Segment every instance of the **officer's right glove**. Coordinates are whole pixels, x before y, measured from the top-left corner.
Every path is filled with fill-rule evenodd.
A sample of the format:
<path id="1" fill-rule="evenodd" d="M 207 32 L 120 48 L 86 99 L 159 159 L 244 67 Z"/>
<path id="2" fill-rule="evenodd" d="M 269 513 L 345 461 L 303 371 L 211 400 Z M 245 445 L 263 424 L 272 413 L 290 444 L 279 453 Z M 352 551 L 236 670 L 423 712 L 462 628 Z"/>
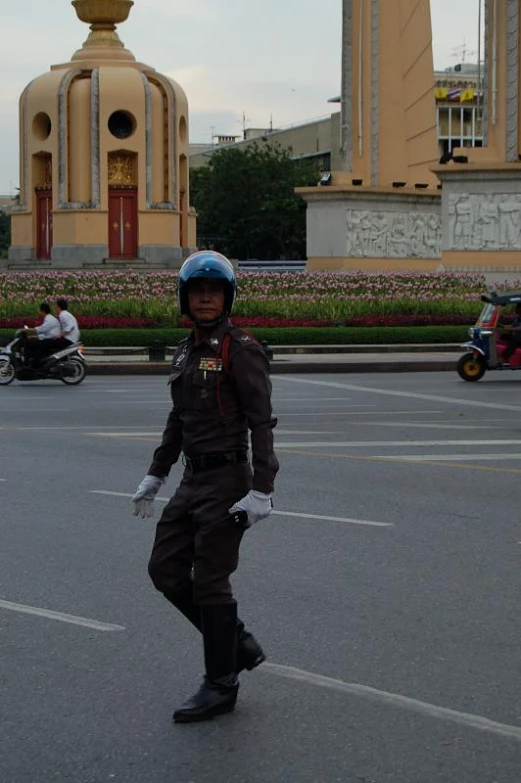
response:
<path id="1" fill-rule="evenodd" d="M 146 475 L 139 485 L 135 494 L 132 499 L 134 516 L 139 516 L 143 519 L 153 516 L 153 504 L 154 498 L 160 488 L 165 482 L 165 478 L 161 478 L 151 475 Z"/>
<path id="2" fill-rule="evenodd" d="M 244 511 L 247 513 L 247 520 L 246 527 L 250 527 L 259 521 L 269 516 L 273 507 L 271 498 L 271 494 L 262 493 L 261 491 L 250 490 L 247 495 L 238 501 L 229 509 L 229 513 Z"/>

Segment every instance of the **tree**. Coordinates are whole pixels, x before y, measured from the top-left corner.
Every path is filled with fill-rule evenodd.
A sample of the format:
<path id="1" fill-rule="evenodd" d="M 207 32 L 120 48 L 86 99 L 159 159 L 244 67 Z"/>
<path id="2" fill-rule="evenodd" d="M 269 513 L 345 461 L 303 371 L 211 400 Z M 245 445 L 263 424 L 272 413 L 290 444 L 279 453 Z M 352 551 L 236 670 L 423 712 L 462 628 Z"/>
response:
<path id="1" fill-rule="evenodd" d="M 306 203 L 294 193 L 294 188 L 300 185 L 316 184 L 319 174 L 317 168 L 308 162 L 293 161 L 288 153 L 277 146 L 254 144 L 243 149 L 231 148 L 215 151 L 207 167 L 191 169 L 191 201 L 198 214 L 198 245 L 202 248 L 211 248 L 233 258 L 283 259 L 305 258 Z"/>
<path id="2" fill-rule="evenodd" d="M 0 209 L 0 258 L 6 258 L 11 241 L 11 222 L 10 215 Z"/>

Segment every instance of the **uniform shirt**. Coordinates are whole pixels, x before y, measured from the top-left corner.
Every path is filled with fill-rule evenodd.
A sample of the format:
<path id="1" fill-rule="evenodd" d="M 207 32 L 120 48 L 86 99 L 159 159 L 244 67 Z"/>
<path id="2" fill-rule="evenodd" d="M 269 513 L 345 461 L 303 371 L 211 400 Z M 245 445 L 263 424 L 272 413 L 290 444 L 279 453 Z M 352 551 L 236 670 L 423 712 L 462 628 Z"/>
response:
<path id="1" fill-rule="evenodd" d="M 76 318 L 71 313 L 66 310 L 64 310 L 59 313 L 58 319 L 61 327 L 62 336 L 74 343 L 80 341 L 80 332 Z"/>
<path id="2" fill-rule="evenodd" d="M 166 476 L 182 451 L 189 457 L 195 457 L 209 453 L 248 450 L 248 430 L 251 434 L 253 489 L 265 493 L 273 492 L 274 479 L 279 467 L 273 448 L 273 430 L 278 421 L 272 415 L 270 378 L 268 361 L 260 345 L 226 320 L 210 333 L 202 343 L 196 346 L 193 334 L 179 345 L 173 359 L 170 386 L 173 408 L 168 418 L 161 445 L 156 449 L 148 474 L 162 477 Z M 223 368 L 221 354 L 224 335 L 230 331 L 233 336 L 229 344 L 229 360 L 227 370 Z"/>
<path id="3" fill-rule="evenodd" d="M 35 330 L 40 340 L 60 337 L 61 333 L 61 328 L 60 323 L 56 317 L 50 314 L 46 314 L 41 325 L 37 326 Z"/>

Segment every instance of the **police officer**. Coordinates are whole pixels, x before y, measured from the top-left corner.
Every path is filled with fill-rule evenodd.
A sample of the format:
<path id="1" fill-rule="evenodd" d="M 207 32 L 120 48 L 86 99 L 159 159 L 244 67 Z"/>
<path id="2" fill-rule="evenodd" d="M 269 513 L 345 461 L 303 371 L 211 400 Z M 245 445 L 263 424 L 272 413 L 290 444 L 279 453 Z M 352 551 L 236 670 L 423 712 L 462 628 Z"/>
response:
<path id="1" fill-rule="evenodd" d="M 202 633 L 206 674 L 199 690 L 172 714 L 176 722 L 202 721 L 234 709 L 239 685 L 237 675 L 244 669 L 252 670 L 266 659 L 260 644 L 237 617 L 237 606 L 231 590 L 230 575 L 237 569 L 240 543 L 246 529 L 270 514 L 272 493 L 278 464 L 273 448 L 273 429 L 277 424 L 272 412 L 268 361 L 257 341 L 229 322 L 236 293 L 236 279 L 231 263 L 217 252 L 203 251 L 195 253 L 184 262 L 179 274 L 178 293 L 180 312 L 192 319 L 194 327 L 189 337 L 180 343 L 173 358 L 170 386 L 173 404 L 160 445 L 155 451 L 149 470 L 133 497 L 134 515 L 151 516 L 153 500 L 182 451 L 185 468 L 181 481 L 159 520 L 148 572 L 156 588 Z M 251 464 L 248 455 L 248 433 L 251 432 Z"/>

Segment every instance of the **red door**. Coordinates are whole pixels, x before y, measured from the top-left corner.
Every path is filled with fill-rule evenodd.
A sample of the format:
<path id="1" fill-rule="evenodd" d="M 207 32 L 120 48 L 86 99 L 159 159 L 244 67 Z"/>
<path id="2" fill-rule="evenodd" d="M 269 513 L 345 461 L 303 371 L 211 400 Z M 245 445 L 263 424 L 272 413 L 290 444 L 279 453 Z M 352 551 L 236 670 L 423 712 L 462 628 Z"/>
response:
<path id="1" fill-rule="evenodd" d="M 37 223 L 37 259 L 49 259 L 51 255 L 51 251 L 53 243 L 52 204 L 52 191 L 48 190 L 36 190 L 37 207 L 36 211 Z"/>
<path id="2" fill-rule="evenodd" d="M 137 257 L 137 189 L 110 189 L 109 194 L 109 257 L 116 259 L 132 259 Z"/>

